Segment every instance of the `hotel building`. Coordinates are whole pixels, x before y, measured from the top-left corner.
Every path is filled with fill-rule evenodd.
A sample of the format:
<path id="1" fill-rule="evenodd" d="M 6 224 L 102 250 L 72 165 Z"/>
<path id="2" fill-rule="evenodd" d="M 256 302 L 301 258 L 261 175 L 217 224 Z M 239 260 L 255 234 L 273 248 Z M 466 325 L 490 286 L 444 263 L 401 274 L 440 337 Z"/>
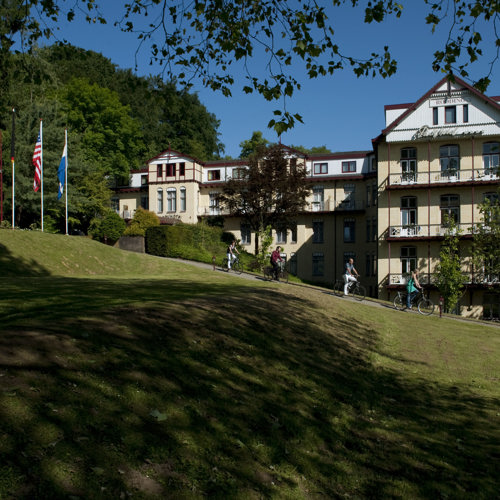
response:
<path id="1" fill-rule="evenodd" d="M 413 268 L 419 268 L 423 283 L 429 285 L 432 299 L 437 302 L 439 297 L 433 279 L 446 229 L 445 216 L 453 217 L 460 230 L 460 249 L 467 286 L 456 312 L 465 316 L 498 317 L 499 299 L 493 277 L 486 277 L 471 267 L 469 256 L 475 225 L 481 220 L 478 205 L 486 199 L 497 201 L 500 133 L 500 98 L 487 97 L 457 77 L 453 83 L 444 78 L 415 103 L 385 106 L 386 128 L 372 141 L 374 150 L 310 155 L 285 147 L 290 162 L 305 162 L 311 192 L 307 206 L 297 219 L 294 230 L 273 232 L 274 244 L 280 244 L 291 271 L 302 279 L 330 286 L 342 276 L 346 259 L 352 257 L 370 296 L 391 300 L 397 290 L 403 288 L 407 273 Z M 195 223 L 210 217 L 223 216 L 225 229 L 233 233 L 246 250 L 253 252 L 253 235 L 244 222 L 221 211 L 216 198 L 227 179 L 237 176 L 247 165 L 244 160 L 202 162 L 182 153 L 168 150 L 149 160 L 146 169 L 132 172 L 130 185 L 116 189 L 112 207 L 126 219 L 131 218 L 136 208 L 141 206 L 157 213 L 163 223 Z"/>

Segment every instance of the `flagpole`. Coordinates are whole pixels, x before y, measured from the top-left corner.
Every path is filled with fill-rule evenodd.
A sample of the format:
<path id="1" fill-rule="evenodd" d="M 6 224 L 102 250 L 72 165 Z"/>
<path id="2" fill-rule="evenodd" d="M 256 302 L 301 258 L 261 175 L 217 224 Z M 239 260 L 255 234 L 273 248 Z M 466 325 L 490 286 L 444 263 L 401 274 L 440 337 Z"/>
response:
<path id="1" fill-rule="evenodd" d="M 43 233 L 44 229 L 44 214 L 43 193 L 43 122 L 41 118 L 40 121 L 40 132 L 41 150 L 41 154 L 40 158 L 41 164 L 41 230 Z"/>
<path id="2" fill-rule="evenodd" d="M 12 108 L 12 119 L 11 142 L 11 154 L 12 176 L 12 228 L 15 229 L 15 110 L 16 109 Z"/>
<path id="3" fill-rule="evenodd" d="M 67 129 L 65 129 L 65 147 L 66 151 L 65 172 L 65 209 L 66 231 L 66 235 L 68 235 L 68 191 L 67 187 L 68 183 L 67 182 L 68 162 L 67 141 Z"/>

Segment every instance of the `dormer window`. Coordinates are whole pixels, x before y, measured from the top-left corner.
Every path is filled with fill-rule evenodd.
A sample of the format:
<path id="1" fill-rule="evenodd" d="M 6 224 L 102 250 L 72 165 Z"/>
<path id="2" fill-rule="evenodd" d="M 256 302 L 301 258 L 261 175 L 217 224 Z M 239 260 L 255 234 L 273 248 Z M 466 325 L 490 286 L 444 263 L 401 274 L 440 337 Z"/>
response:
<path id="1" fill-rule="evenodd" d="M 328 164 L 326 163 L 314 163 L 314 174 L 327 174 L 328 172 Z"/>
<path id="2" fill-rule="evenodd" d="M 220 180 L 220 170 L 209 170 L 208 173 L 208 180 L 211 181 Z"/>
<path id="3" fill-rule="evenodd" d="M 356 161 L 343 161 L 342 164 L 342 173 L 351 173 L 356 172 Z"/>

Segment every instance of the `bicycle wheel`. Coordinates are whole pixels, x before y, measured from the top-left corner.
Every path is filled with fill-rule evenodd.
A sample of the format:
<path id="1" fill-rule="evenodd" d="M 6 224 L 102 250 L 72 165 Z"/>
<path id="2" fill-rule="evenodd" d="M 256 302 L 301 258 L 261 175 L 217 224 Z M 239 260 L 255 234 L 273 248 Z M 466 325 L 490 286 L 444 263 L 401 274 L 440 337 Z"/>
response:
<path id="1" fill-rule="evenodd" d="M 395 308 L 399 310 L 404 310 L 406 307 L 406 297 L 404 297 L 401 293 L 397 293 L 393 303 Z"/>
<path id="2" fill-rule="evenodd" d="M 418 312 L 424 315 L 430 315 L 434 312 L 434 308 L 435 308 L 434 304 L 430 299 L 423 297 L 418 303 Z"/>
<path id="3" fill-rule="evenodd" d="M 359 284 L 360 283 L 356 283 L 354 287 L 352 287 L 351 292 L 353 296 L 356 300 L 360 301 L 364 300 L 364 299 L 366 295 L 366 290 L 364 286 Z"/>
<path id="4" fill-rule="evenodd" d="M 342 281 L 337 281 L 336 281 L 334 286 L 333 284 L 333 293 L 338 297 L 340 297 L 344 292 L 344 282 Z"/>
<path id="5" fill-rule="evenodd" d="M 271 280 L 273 276 L 273 274 L 272 276 L 273 271 L 272 267 L 268 266 L 264 266 L 263 270 L 264 278 L 267 280 Z"/>
<path id="6" fill-rule="evenodd" d="M 237 274 L 241 274 L 242 272 L 242 267 L 240 262 L 239 259 L 235 261 L 234 261 L 232 266 L 232 270 Z"/>
<path id="7" fill-rule="evenodd" d="M 222 264 L 221 266 L 222 270 L 228 271 L 228 261 L 227 257 L 224 257 L 222 260 Z"/>
<path id="8" fill-rule="evenodd" d="M 282 270 L 279 275 L 280 281 L 282 281 L 286 283 L 288 283 L 288 271 L 284 270 Z"/>

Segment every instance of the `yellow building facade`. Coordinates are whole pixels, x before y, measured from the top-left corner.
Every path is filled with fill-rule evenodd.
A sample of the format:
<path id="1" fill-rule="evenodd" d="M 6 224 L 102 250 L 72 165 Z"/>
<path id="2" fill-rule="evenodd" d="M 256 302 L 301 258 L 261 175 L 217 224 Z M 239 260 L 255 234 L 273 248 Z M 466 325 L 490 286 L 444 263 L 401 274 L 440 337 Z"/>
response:
<path id="1" fill-rule="evenodd" d="M 404 287 L 410 269 L 418 268 L 434 302 L 438 302 L 439 296 L 433 281 L 446 228 L 445 217 L 452 217 L 460 230 L 460 249 L 464 271 L 468 285 L 456 312 L 465 316 L 499 316 L 499 301 L 495 286 L 470 265 L 470 249 L 475 226 L 480 220 L 479 205 L 487 198 L 497 201 L 500 131 L 500 98 L 488 98 L 459 79 L 452 83 L 445 78 L 414 103 L 385 105 L 386 127 L 373 141 L 373 150 L 310 155 L 285 147 L 289 161 L 305 162 L 307 172 L 307 182 L 311 190 L 306 209 L 296 220 L 296 229 L 283 232 L 273 232 L 274 244 L 281 246 L 291 272 L 310 282 L 331 286 L 342 276 L 346 260 L 352 257 L 370 296 L 392 301 L 396 292 Z M 156 213 L 164 223 L 195 223 L 214 216 L 223 216 L 225 230 L 232 232 L 246 251 L 253 252 L 255 236 L 242 220 L 221 211 L 217 198 L 227 180 L 237 176 L 247 165 L 244 160 L 203 162 L 179 152 L 168 150 L 149 160 L 144 170 L 132 172 L 130 186 L 117 189 L 112 206 L 125 218 L 130 218 L 137 207 L 142 206 Z"/>

